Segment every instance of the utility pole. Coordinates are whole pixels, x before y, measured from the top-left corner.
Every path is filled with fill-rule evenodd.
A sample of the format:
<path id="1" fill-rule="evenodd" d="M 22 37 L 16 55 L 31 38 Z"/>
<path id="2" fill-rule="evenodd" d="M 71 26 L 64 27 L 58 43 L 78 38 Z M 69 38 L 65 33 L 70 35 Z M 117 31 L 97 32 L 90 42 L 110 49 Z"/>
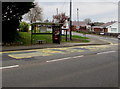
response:
<path id="1" fill-rule="evenodd" d="M 72 40 L 72 22 L 71 18 L 72 12 L 72 1 L 70 0 L 70 40 Z"/>
<path id="2" fill-rule="evenodd" d="M 78 27 L 79 25 L 79 9 L 77 7 L 77 15 Z"/>
<path id="3" fill-rule="evenodd" d="M 58 8 L 56 10 L 57 12 L 57 16 L 58 14 Z"/>

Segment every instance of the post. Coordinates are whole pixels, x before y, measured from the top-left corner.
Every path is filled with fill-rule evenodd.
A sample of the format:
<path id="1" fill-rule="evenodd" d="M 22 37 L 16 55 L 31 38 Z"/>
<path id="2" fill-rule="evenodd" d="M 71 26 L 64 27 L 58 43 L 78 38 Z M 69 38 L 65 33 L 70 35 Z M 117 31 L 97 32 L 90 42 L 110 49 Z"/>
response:
<path id="1" fill-rule="evenodd" d="M 67 29 L 66 31 L 66 42 L 67 40 Z"/>
<path id="2" fill-rule="evenodd" d="M 30 10 L 30 15 L 29 15 L 31 19 L 30 24 L 31 22 L 31 46 L 33 42 L 32 41 L 32 34 L 33 36 L 32 32 L 33 28 L 32 17 L 32 12 Z"/>
<path id="3" fill-rule="evenodd" d="M 71 0 L 70 1 L 70 40 L 72 40 L 72 23 L 71 18 L 72 8 L 72 4 Z"/>
<path id="4" fill-rule="evenodd" d="M 32 44 L 32 36 L 33 24 L 31 22 L 31 46 Z"/>

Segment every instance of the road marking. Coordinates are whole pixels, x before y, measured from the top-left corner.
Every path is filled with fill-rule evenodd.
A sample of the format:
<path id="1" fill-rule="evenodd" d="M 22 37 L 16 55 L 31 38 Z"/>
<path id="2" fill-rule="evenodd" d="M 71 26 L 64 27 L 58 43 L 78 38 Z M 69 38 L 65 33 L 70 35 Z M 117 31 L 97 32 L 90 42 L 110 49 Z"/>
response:
<path id="1" fill-rule="evenodd" d="M 113 45 L 113 43 L 107 40 L 100 39 L 107 42 L 111 44 L 109 45 Z"/>
<path id="2" fill-rule="evenodd" d="M 0 52 L 0 54 L 8 53 L 12 53 L 23 52 L 28 52 L 33 51 L 37 51 L 39 49 L 35 49 L 27 50 L 28 49 L 24 50 L 14 51 L 10 51 Z"/>
<path id="3" fill-rule="evenodd" d="M 30 58 L 40 56 L 47 56 L 59 54 L 66 54 L 74 52 L 83 52 L 87 50 L 91 50 L 90 51 L 92 50 L 93 51 L 99 50 L 100 48 L 100 50 L 104 48 L 108 48 L 110 46 L 106 45 L 99 45 L 101 46 L 97 45 L 99 46 L 78 46 L 72 47 L 58 48 L 52 48 L 38 49 L 28 50 L 16 51 L 2 52 L 5 53 L 9 53 L 7 55 L 10 57 L 17 59 Z M 85 49 L 86 49 L 86 50 L 82 50 Z"/>
<path id="4" fill-rule="evenodd" d="M 83 55 L 80 56 L 70 57 L 58 59 L 47 61 L 45 62 L 53 62 L 65 60 L 76 58 L 79 58 L 85 56 Z"/>
<path id="5" fill-rule="evenodd" d="M 5 69 L 12 68 L 19 67 L 19 65 L 13 65 L 13 66 L 1 67 L 0 68 L 1 69 Z"/>
<path id="6" fill-rule="evenodd" d="M 28 58 L 30 58 L 33 57 L 28 55 L 27 57 L 27 55 L 23 57 L 21 56 L 20 58 L 20 56 L 8 55 L 10 57 L 17 59 Z M 16 55 L 17 55 L 17 54 L 16 53 Z"/>
<path id="7" fill-rule="evenodd" d="M 103 54 L 108 53 L 117 52 L 115 51 L 109 51 L 105 52 L 101 52 L 96 54 Z"/>

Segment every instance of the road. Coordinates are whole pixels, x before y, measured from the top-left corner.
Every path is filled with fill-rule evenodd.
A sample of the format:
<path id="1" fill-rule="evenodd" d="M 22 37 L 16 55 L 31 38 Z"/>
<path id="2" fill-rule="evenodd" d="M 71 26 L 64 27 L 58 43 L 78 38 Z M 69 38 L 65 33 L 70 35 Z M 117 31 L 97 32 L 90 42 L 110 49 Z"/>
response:
<path id="1" fill-rule="evenodd" d="M 31 50 L 15 51 L 10 51 L 1 53 L 3 57 L 2 63 L 3 63 L 2 67 L 0 67 L 0 70 L 2 70 L 2 86 L 5 87 L 117 87 L 118 85 L 118 39 L 114 38 L 91 36 L 98 39 L 102 39 L 111 42 L 111 44 L 107 45 L 100 45 L 80 46 L 68 47 L 60 48 L 56 48 L 36 49 Z M 89 37 L 92 35 L 86 35 Z M 76 33 L 75 33 L 73 34 L 80 35 Z"/>

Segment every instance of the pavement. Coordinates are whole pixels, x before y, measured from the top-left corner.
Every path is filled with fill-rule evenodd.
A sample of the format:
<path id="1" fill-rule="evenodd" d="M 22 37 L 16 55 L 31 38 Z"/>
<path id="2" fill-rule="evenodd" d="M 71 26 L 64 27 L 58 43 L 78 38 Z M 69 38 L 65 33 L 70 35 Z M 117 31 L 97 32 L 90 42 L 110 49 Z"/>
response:
<path id="1" fill-rule="evenodd" d="M 3 46 L 1 51 L 4 51 L 2 52 L 7 51 L 12 51 L 21 50 L 25 50 L 38 49 L 50 48 L 54 48 L 67 47 L 77 46 L 81 46 L 94 45 L 105 45 L 110 44 L 110 43 L 101 39 L 92 38 L 92 36 L 89 40 L 91 41 L 87 43 L 74 43 L 66 42 L 59 44 L 44 44 L 46 43 L 33 45 L 23 46 Z"/>

